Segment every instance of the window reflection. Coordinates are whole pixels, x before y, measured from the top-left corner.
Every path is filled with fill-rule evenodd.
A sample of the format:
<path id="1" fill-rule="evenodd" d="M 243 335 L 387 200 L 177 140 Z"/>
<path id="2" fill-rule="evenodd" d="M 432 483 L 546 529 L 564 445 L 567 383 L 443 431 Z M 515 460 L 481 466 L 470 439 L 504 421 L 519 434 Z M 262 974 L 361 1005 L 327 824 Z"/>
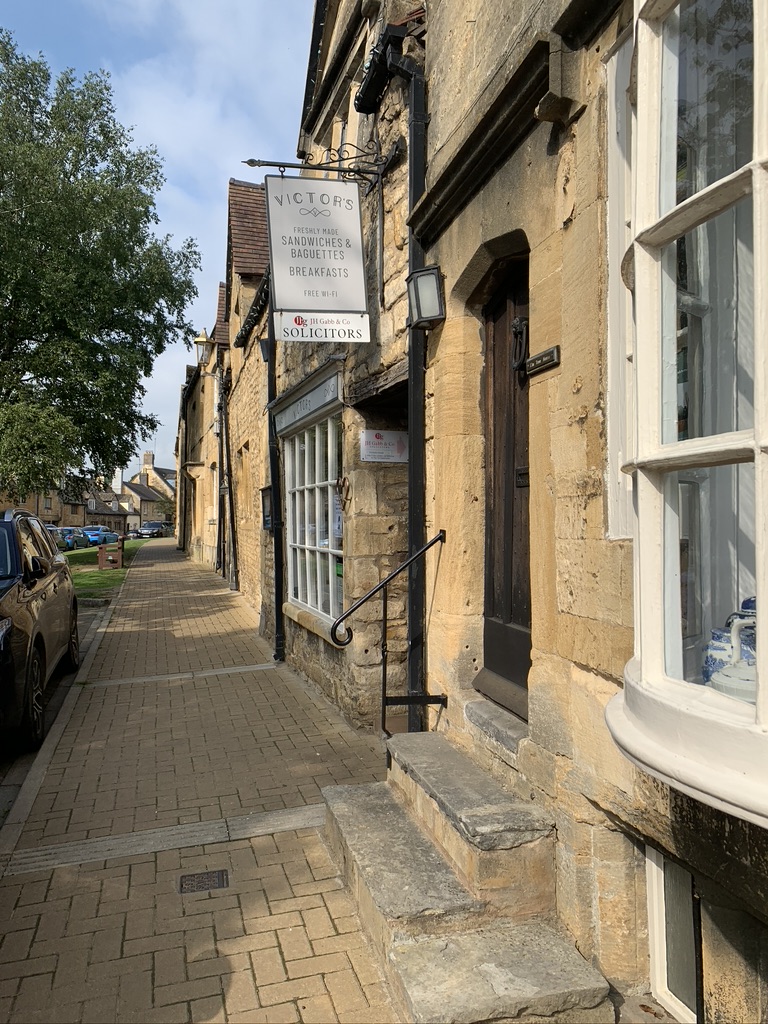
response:
<path id="1" fill-rule="evenodd" d="M 753 427 L 754 380 L 752 199 L 748 198 L 675 241 L 663 250 L 663 410 L 662 439 L 666 443 Z"/>
<path id="2" fill-rule="evenodd" d="M 755 679 L 755 475 L 752 463 L 676 472 L 668 474 L 666 482 L 665 566 L 667 623 L 666 668 L 669 675 L 707 686 L 754 703 Z"/>
<path id="3" fill-rule="evenodd" d="M 662 213 L 709 185 L 750 162 L 752 145 L 752 98 L 753 66 L 752 4 L 747 0 L 685 0 L 665 22 L 664 40 L 666 54 L 663 79 L 663 93 L 671 102 L 666 114 L 664 137 L 667 153 L 664 165 L 675 159 L 674 189 L 665 165 L 662 182 Z"/>

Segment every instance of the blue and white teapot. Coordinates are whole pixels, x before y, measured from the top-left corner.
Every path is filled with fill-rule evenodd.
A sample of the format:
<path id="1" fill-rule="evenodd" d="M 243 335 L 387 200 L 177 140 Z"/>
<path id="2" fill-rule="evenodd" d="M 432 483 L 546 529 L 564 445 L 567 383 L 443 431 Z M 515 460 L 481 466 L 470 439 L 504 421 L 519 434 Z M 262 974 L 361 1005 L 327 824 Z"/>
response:
<path id="1" fill-rule="evenodd" d="M 755 597 L 744 599 L 739 611 L 730 615 L 724 628 L 714 628 L 711 632 L 711 638 L 704 651 L 702 674 L 704 683 L 719 691 L 754 704 L 755 698 L 756 661 Z"/>

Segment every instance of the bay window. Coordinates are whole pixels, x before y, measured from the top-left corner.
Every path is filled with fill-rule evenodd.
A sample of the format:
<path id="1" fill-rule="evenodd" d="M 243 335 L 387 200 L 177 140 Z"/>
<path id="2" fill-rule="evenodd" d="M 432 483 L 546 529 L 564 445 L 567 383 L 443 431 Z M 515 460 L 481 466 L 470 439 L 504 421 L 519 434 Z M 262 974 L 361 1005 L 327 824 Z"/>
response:
<path id="1" fill-rule="evenodd" d="M 768 818 L 768 670 L 759 671 L 768 640 L 765 591 L 768 548 L 765 528 L 768 487 L 768 304 L 765 293 L 768 240 L 768 124 L 765 47 L 753 48 L 752 38 L 767 38 L 768 0 L 648 0 L 636 16 L 637 128 L 633 142 L 634 375 L 636 416 L 633 459 L 625 469 L 633 475 L 635 498 L 635 656 L 625 669 L 625 689 L 607 707 L 607 724 L 618 746 L 640 767 L 701 801 L 766 826 Z"/>

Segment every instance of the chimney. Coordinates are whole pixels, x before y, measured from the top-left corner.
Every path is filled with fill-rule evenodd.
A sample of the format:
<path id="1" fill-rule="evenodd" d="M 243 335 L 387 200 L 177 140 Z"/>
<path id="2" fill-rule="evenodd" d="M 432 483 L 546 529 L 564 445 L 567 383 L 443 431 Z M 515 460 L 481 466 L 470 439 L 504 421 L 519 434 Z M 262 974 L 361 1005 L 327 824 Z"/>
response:
<path id="1" fill-rule="evenodd" d="M 147 472 L 142 472 L 140 475 L 140 483 L 145 486 L 149 486 L 149 478 Z"/>
<path id="2" fill-rule="evenodd" d="M 152 468 L 154 465 L 154 453 L 150 451 L 143 454 L 143 465 L 148 466 Z"/>

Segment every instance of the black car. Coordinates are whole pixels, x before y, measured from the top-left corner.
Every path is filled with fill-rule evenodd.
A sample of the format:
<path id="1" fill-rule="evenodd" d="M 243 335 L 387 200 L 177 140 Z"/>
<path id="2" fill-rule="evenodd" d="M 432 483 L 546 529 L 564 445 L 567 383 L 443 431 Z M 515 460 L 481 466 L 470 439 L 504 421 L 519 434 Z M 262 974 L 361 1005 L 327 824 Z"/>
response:
<path id="1" fill-rule="evenodd" d="M 64 657 L 69 669 L 74 670 L 79 666 L 79 642 L 77 620 L 77 603 L 68 562 L 40 520 L 29 512 L 9 510 L 0 519 L 0 722 L 6 728 L 19 731 L 25 744 L 34 750 L 41 745 L 45 730 L 43 693 L 57 665 Z"/>

